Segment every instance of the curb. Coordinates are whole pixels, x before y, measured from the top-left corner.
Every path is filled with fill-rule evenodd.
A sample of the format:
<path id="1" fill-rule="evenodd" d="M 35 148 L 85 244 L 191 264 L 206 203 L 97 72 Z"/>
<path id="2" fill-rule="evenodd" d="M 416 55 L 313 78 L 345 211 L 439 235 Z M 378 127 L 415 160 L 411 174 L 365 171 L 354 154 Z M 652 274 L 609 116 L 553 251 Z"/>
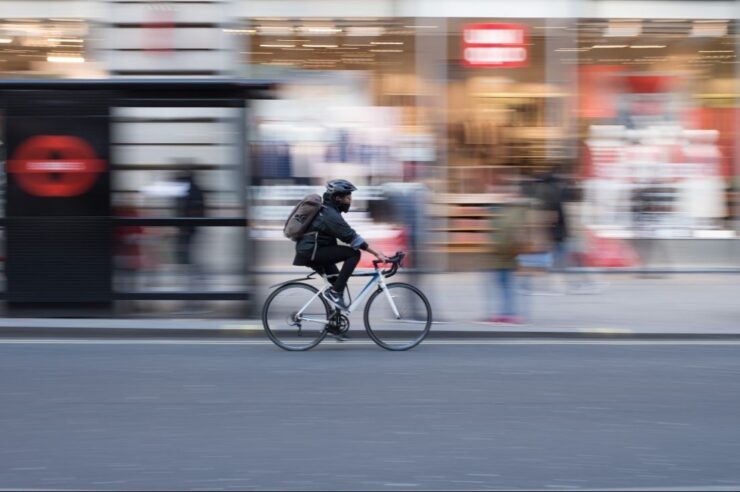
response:
<path id="1" fill-rule="evenodd" d="M 200 339 L 204 338 L 221 339 L 267 338 L 261 327 L 231 327 L 218 329 L 212 328 L 143 328 L 121 327 L 116 328 L 94 327 L 71 328 L 67 327 L 6 327 L 0 328 L 0 339 L 17 338 L 75 338 L 120 339 L 146 338 L 153 339 Z M 428 339 L 558 339 L 581 340 L 734 340 L 740 340 L 740 333 L 720 333 L 674 332 L 670 333 L 640 332 L 625 330 L 532 331 L 510 330 L 437 330 L 431 329 Z M 364 330 L 352 330 L 351 334 L 364 335 Z"/>

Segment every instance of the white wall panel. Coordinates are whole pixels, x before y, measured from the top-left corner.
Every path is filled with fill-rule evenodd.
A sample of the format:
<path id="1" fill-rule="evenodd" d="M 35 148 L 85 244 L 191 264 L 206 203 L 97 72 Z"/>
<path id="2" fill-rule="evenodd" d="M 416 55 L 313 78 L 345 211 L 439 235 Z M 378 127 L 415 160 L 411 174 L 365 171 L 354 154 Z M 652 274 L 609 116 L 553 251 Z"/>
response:
<path id="1" fill-rule="evenodd" d="M 172 45 L 182 49 L 203 48 L 225 48 L 228 44 L 225 34 L 221 28 L 179 28 L 171 31 L 168 35 Z M 151 29 L 141 28 L 106 28 L 101 31 L 100 48 L 105 49 L 145 49 L 151 38 Z"/>
<path id="2" fill-rule="evenodd" d="M 392 17 L 398 15 L 394 10 L 400 2 L 396 0 L 239 0 L 235 10 L 238 17 L 376 17 Z"/>
<path id="3" fill-rule="evenodd" d="M 583 17 L 598 18 L 641 18 L 680 19 L 732 19 L 740 18 L 740 2 L 736 0 L 719 1 L 717 0 L 703 1 L 663 0 L 644 1 L 616 0 L 603 1 L 593 0 L 584 0 L 579 15 Z"/>
<path id="4" fill-rule="evenodd" d="M 402 17 L 447 17 L 498 18 L 570 18 L 573 5 L 578 2 L 571 0 L 459 0 L 455 1 L 439 0 L 405 0 L 398 3 L 395 15 Z"/>
<path id="5" fill-rule="evenodd" d="M 223 165 L 235 165 L 237 149 L 233 146 L 204 146 L 200 147 L 156 146 L 112 146 L 112 159 L 115 164 L 136 165 L 162 165 L 175 165 L 177 160 L 186 159 L 200 164 Z"/>
<path id="6" fill-rule="evenodd" d="M 156 2 L 144 3 L 111 3 L 107 5 L 109 10 L 108 22 L 121 23 L 141 23 L 158 22 L 163 19 L 170 20 L 176 23 L 214 23 L 219 24 L 224 22 L 226 15 L 225 5 L 220 3 L 214 4 L 192 4 L 170 3 L 161 4 Z"/>
<path id="7" fill-rule="evenodd" d="M 154 119 L 160 118 L 164 119 L 183 118 L 237 118 L 239 115 L 239 111 L 231 108 L 205 107 L 201 108 L 197 107 L 185 108 L 171 108 L 165 107 L 161 108 L 139 107 L 121 107 L 112 109 L 112 114 L 114 118 L 131 118 Z"/>
<path id="8" fill-rule="evenodd" d="M 171 71 L 180 70 L 184 71 L 197 70 L 226 71 L 234 68 L 232 63 L 233 59 L 231 53 L 223 51 L 203 52 L 120 52 L 110 51 L 106 53 L 107 63 L 107 68 L 112 71 L 150 71 L 154 73 L 158 71 Z"/>
<path id="9" fill-rule="evenodd" d="M 235 126 L 224 123 L 184 123 L 169 122 L 165 123 L 120 123 L 115 125 L 112 134 L 113 143 L 136 143 L 145 144 L 160 143 L 183 144 L 235 144 L 236 140 Z"/>

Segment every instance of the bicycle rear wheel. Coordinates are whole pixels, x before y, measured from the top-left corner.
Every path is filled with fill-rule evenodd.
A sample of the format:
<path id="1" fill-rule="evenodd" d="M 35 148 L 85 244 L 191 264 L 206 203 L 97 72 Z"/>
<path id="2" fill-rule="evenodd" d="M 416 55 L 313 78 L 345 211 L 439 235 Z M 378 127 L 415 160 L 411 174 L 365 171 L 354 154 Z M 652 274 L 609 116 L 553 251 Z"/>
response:
<path id="1" fill-rule="evenodd" d="M 328 303 L 320 296 L 314 295 L 319 291 L 315 287 L 302 283 L 289 283 L 279 288 L 272 293 L 265 302 L 262 312 L 262 320 L 265 331 L 269 338 L 278 346 L 288 351 L 302 351 L 311 349 L 320 343 L 326 335 L 327 320 L 331 315 L 332 311 Z"/>
<path id="2" fill-rule="evenodd" d="M 376 291 L 367 302 L 364 313 L 364 321 L 367 333 L 373 341 L 383 348 L 394 351 L 401 351 L 410 349 L 421 343 L 429 333 L 432 321 L 432 310 L 429 302 L 423 293 L 414 286 L 403 283 L 392 283 L 387 285 L 387 294 L 381 290 Z"/>

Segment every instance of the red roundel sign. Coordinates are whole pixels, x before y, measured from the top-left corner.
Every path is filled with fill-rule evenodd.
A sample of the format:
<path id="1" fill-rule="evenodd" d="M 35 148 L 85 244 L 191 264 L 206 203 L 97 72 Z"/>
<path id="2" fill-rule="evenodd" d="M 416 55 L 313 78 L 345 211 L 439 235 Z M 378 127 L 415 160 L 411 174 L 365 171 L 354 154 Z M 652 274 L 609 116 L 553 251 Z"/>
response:
<path id="1" fill-rule="evenodd" d="M 8 171 L 13 174 L 20 187 L 30 194 L 45 197 L 71 197 L 83 194 L 95 184 L 98 174 L 104 170 L 105 162 L 97 157 L 91 145 L 83 139 L 75 136 L 61 135 L 38 135 L 29 138 L 18 146 L 8 164 Z"/>

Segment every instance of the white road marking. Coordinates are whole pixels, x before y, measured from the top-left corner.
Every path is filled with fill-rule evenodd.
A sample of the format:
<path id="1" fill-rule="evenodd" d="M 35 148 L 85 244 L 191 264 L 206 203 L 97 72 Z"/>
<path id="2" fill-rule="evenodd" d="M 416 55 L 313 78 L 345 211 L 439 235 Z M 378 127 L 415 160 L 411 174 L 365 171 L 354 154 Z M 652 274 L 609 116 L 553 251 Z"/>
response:
<path id="1" fill-rule="evenodd" d="M 453 339 L 439 340 L 432 339 L 423 341 L 414 351 L 426 345 L 458 345 L 462 346 L 497 345 L 696 345 L 715 346 L 740 345 L 740 340 L 630 340 L 576 339 L 473 339 L 457 340 Z M 31 338 L 25 339 L 16 338 L 12 339 L 0 339 L 0 345 L 239 345 L 274 346 L 272 342 L 266 339 L 246 340 L 175 339 L 77 339 Z M 328 340 L 318 347 L 327 346 L 337 347 L 343 345 L 366 345 L 373 346 L 376 344 L 370 340 L 350 340 L 343 342 L 335 342 Z"/>

